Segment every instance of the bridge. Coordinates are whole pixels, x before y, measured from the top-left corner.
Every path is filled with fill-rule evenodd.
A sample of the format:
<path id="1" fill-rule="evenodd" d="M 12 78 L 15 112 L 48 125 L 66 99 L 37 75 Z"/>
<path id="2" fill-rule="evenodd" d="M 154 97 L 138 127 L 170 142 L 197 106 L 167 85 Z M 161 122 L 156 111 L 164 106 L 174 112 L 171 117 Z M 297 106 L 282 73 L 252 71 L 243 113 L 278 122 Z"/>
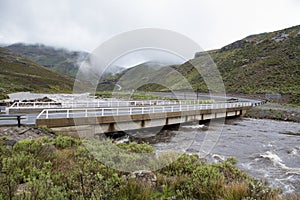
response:
<path id="1" fill-rule="evenodd" d="M 11 106 L 5 109 L 7 114 L 26 114 L 27 118 L 23 123 L 39 126 L 48 127 L 60 131 L 68 131 L 77 129 L 79 127 L 85 128 L 97 125 L 101 130 L 97 131 L 104 133 L 145 128 L 158 127 L 189 122 L 239 116 L 244 115 L 249 108 L 265 103 L 266 102 L 243 99 L 228 98 L 224 101 L 202 100 L 165 101 L 167 100 L 119 101 L 92 99 L 89 101 L 83 101 L 71 102 L 67 101 L 55 102 L 16 102 Z"/>
<path id="2" fill-rule="evenodd" d="M 252 106 L 263 104 L 265 102 L 255 101 L 227 102 L 201 103 L 197 100 L 189 100 L 185 101 L 142 101 L 138 102 L 132 101 L 115 102 L 115 104 L 106 102 L 105 106 L 98 106 L 98 102 L 96 107 L 66 108 L 51 108 L 43 109 L 41 113 L 37 116 L 36 125 L 40 127 L 47 127 L 62 132 L 76 132 L 80 128 L 84 129 L 94 127 L 96 133 L 105 133 L 146 128 L 159 127 L 196 121 L 209 120 L 213 119 L 239 116 L 243 116 Z"/>

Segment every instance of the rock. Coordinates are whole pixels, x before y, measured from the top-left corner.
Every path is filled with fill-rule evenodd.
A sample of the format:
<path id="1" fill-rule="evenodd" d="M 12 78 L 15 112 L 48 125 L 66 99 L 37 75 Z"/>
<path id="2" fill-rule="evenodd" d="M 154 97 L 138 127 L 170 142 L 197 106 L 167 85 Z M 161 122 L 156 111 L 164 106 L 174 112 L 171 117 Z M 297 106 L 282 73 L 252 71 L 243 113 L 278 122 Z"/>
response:
<path id="1" fill-rule="evenodd" d="M 194 153 L 194 154 L 198 153 L 198 150 L 193 148 L 189 148 L 185 150 L 187 151 L 185 152 L 190 153 Z"/>
<path id="2" fill-rule="evenodd" d="M 127 135 L 120 138 L 118 138 L 113 142 L 116 144 L 120 144 L 124 143 L 128 144 L 130 141 L 129 136 Z"/>
<path id="3" fill-rule="evenodd" d="M 21 135 L 25 133 L 30 130 L 32 129 L 30 128 L 26 128 L 25 130 L 17 131 L 19 132 L 15 131 L 19 134 L 17 135 Z"/>
<path id="4" fill-rule="evenodd" d="M 247 43 L 249 42 L 245 40 L 240 40 L 238 41 L 237 41 L 226 46 L 221 48 L 219 51 L 222 52 L 230 50 L 236 49 L 241 47 Z"/>
<path id="5" fill-rule="evenodd" d="M 17 141 L 15 140 L 5 140 L 4 139 L 3 144 L 7 146 L 11 146 L 11 147 L 15 145 Z"/>
<path id="6" fill-rule="evenodd" d="M 17 187 L 17 189 L 15 193 L 16 196 L 18 196 L 24 193 L 28 193 L 29 191 L 29 187 L 28 183 L 22 183 L 24 184 L 19 184 Z"/>
<path id="7" fill-rule="evenodd" d="M 289 38 L 289 34 L 284 33 L 280 33 L 282 34 L 278 36 L 272 38 L 273 41 L 278 42 L 286 40 Z"/>
<path id="8" fill-rule="evenodd" d="M 153 172 L 145 170 L 141 170 L 137 171 L 131 173 L 131 178 L 136 180 L 137 181 L 141 182 L 142 184 L 149 185 L 152 187 L 152 186 L 156 186 L 157 178 L 155 174 Z"/>
<path id="9" fill-rule="evenodd" d="M 297 34 L 296 33 L 295 37 L 299 37 L 300 35 L 300 29 Z"/>
<path id="10" fill-rule="evenodd" d="M 207 52 L 203 51 L 201 52 L 196 52 L 194 56 L 194 58 L 200 57 L 203 56 L 207 56 L 208 55 Z"/>

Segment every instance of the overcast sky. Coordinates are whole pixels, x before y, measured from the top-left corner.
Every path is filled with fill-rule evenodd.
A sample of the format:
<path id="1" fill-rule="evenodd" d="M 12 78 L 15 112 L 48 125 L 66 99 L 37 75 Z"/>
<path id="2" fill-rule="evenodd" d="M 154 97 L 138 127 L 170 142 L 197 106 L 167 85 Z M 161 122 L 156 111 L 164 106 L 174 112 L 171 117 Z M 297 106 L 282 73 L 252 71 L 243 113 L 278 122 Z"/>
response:
<path id="1" fill-rule="evenodd" d="M 67 48 L 73 50 L 82 50 L 90 52 L 104 41 L 119 33 L 140 28 L 160 28 L 167 29 L 178 32 L 187 36 L 196 42 L 206 50 L 216 49 L 252 34 L 277 30 L 300 24 L 300 0 L 105 0 L 86 0 L 82 1 L 76 0 L 0 0 L 0 43 L 7 44 L 19 42 L 32 43 L 41 43 L 54 46 Z"/>

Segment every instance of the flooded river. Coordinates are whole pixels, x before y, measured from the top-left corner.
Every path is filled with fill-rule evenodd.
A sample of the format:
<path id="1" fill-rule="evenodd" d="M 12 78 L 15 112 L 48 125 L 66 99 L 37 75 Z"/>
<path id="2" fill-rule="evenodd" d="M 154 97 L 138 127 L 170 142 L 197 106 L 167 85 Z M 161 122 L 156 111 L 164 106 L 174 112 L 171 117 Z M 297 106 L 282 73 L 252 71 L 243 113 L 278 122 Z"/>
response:
<path id="1" fill-rule="evenodd" d="M 300 124 L 298 123 L 267 120 L 243 118 L 245 119 L 237 119 L 227 120 L 223 126 L 223 129 L 217 143 L 212 150 L 207 156 L 208 162 L 216 162 L 221 161 L 229 157 L 236 157 L 239 161 L 237 165 L 241 170 L 246 171 L 252 176 L 268 180 L 269 184 L 273 187 L 281 188 L 285 193 L 294 192 L 300 192 Z M 201 144 L 204 140 L 207 131 L 204 125 L 182 125 L 179 130 L 162 130 L 156 136 L 150 135 L 143 139 L 153 145 L 156 151 L 166 151 L 174 149 L 184 151 L 188 153 L 197 153 L 201 147 Z"/>

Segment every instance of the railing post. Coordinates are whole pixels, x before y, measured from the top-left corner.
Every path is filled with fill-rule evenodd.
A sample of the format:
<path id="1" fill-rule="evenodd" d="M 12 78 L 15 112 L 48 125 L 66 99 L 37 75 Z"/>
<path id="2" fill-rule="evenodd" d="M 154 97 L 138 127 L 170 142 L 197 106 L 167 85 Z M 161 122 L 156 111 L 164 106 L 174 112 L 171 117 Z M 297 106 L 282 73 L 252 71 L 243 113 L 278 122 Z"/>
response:
<path id="1" fill-rule="evenodd" d="M 88 115 L 88 112 L 86 108 L 85 113 L 85 117 L 89 116 Z"/>
<path id="2" fill-rule="evenodd" d="M 144 107 L 142 107 L 142 114 L 144 114 Z"/>
<path id="3" fill-rule="evenodd" d="M 69 109 L 67 109 L 67 118 L 69 118 Z"/>
<path id="4" fill-rule="evenodd" d="M 48 119 L 49 115 L 48 110 L 46 110 L 46 119 Z"/>
<path id="5" fill-rule="evenodd" d="M 101 112 L 101 116 L 104 116 L 104 108 L 102 108 Z"/>
<path id="6" fill-rule="evenodd" d="M 129 112 L 130 110 L 129 114 L 132 115 L 132 107 L 130 107 L 130 109 Z"/>

